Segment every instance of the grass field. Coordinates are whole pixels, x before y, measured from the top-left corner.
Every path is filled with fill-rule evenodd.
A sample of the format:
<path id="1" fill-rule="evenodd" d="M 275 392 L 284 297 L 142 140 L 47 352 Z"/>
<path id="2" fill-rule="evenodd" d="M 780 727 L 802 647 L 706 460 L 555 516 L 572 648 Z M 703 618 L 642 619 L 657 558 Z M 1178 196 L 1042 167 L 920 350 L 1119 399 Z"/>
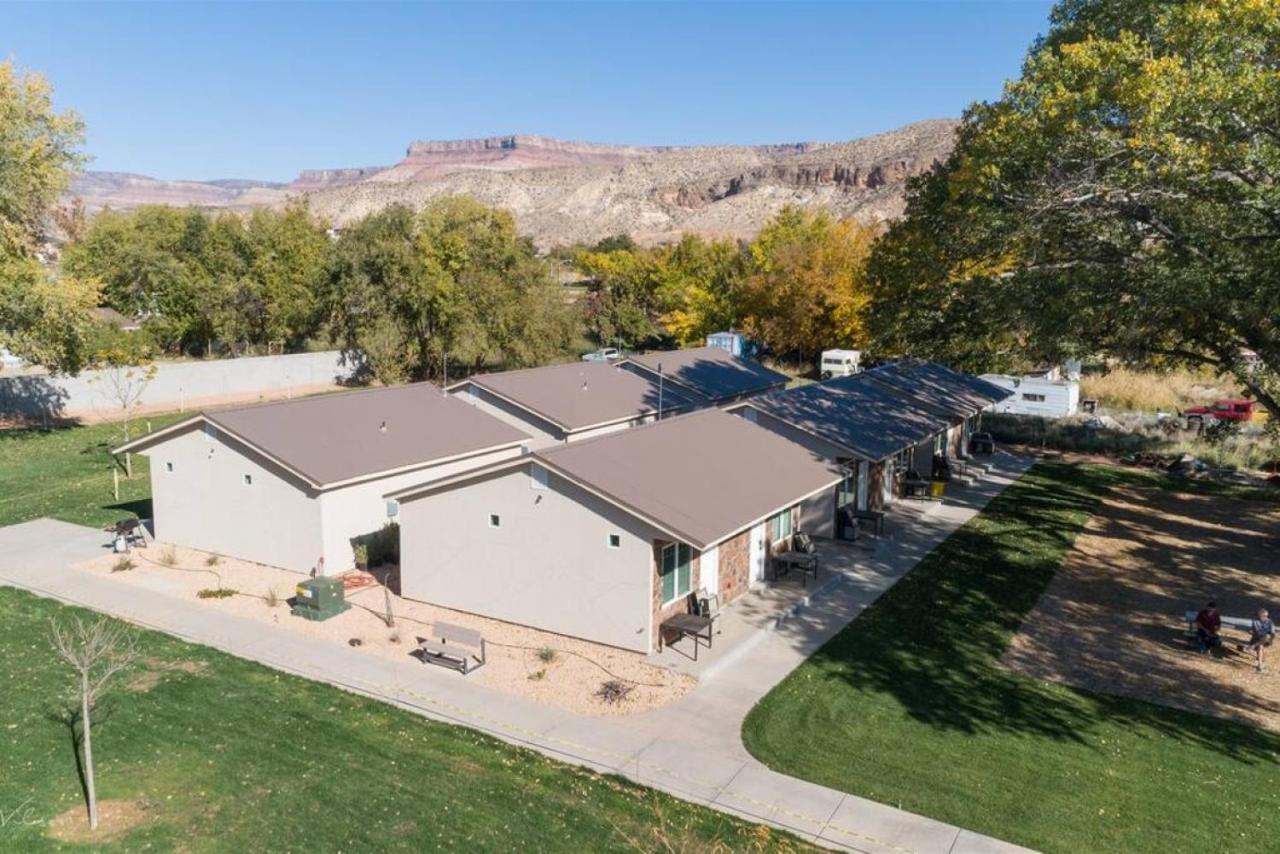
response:
<path id="1" fill-rule="evenodd" d="M 501 851 L 664 850 L 789 850 L 803 846 L 793 838 L 621 781 L 570 767 L 458 727 L 430 722 L 406 711 L 154 633 L 142 633 L 143 663 L 124 675 L 102 706 L 93 728 L 99 798 L 130 802 L 145 821 L 109 842 L 126 850 L 436 850 Z M 73 609 L 0 586 L 0 678 L 4 682 L 0 788 L 0 850 L 23 851 L 56 847 L 45 835 L 46 821 L 69 810 L 71 824 L 79 826 L 83 801 L 70 732 L 61 712 L 71 675 L 52 655 L 45 640 L 50 617 L 67 618 Z"/>
<path id="2" fill-rule="evenodd" d="M 774 769 L 1046 851 L 1254 851 L 1272 848 L 1280 836 L 1280 735 L 1135 701 L 1094 694 L 1022 677 L 1002 668 L 997 661 L 1105 491 L 1117 483 L 1154 480 L 1151 474 L 1114 467 L 1041 463 L 926 558 L 917 568 L 761 701 L 743 724 L 748 750 Z"/>
<path id="3" fill-rule="evenodd" d="M 9 525 L 45 516 L 81 524 L 102 526 L 130 515 L 149 516 L 150 488 L 146 456 L 133 455 L 133 479 L 126 479 L 120 468 L 120 499 L 116 502 L 112 489 L 112 468 L 118 466 L 109 450 L 122 442 L 119 426 L 110 424 L 95 425 L 58 427 L 47 431 L 36 428 L 19 428 L 0 430 L 0 525 Z M 159 429 L 190 415 L 141 416 L 135 429 L 145 430 L 148 421 L 153 429 Z"/>

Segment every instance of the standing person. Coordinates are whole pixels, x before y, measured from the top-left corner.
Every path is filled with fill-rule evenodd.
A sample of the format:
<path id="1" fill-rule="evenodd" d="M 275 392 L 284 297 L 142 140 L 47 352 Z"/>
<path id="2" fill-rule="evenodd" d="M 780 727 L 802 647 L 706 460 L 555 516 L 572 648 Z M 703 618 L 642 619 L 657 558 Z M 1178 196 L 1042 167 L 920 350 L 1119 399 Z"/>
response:
<path id="1" fill-rule="evenodd" d="M 1274 643 L 1275 635 L 1275 627 L 1266 609 L 1260 609 L 1256 617 L 1251 623 L 1251 637 L 1247 644 L 1238 646 L 1241 652 L 1247 649 L 1254 652 L 1256 656 L 1256 668 L 1261 673 L 1264 669 L 1263 657 L 1265 648 L 1270 646 Z"/>
<path id="2" fill-rule="evenodd" d="M 1222 646 L 1222 640 L 1220 635 L 1221 623 L 1221 616 L 1215 601 L 1210 600 L 1197 614 L 1195 620 L 1196 639 L 1199 650 L 1203 653 L 1207 653 L 1212 648 Z"/>

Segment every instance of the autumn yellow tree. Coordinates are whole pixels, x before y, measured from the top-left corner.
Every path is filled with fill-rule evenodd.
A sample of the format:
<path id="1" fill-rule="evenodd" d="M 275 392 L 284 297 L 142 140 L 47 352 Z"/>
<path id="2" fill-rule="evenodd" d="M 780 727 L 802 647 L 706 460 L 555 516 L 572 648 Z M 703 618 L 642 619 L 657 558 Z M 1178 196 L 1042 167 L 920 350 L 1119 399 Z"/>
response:
<path id="1" fill-rule="evenodd" d="M 56 279 L 40 261 L 39 254 L 53 206 L 85 159 L 77 150 L 83 138 L 83 125 L 75 112 L 54 112 L 49 85 L 40 75 L 20 72 L 11 61 L 0 62 L 0 345 L 24 358 L 61 370 L 77 370 L 85 360 L 85 341 L 90 325 L 90 311 L 98 300 L 95 283 L 68 277 Z"/>
<path id="2" fill-rule="evenodd" d="M 866 264 L 877 231 L 853 220 L 833 220 L 828 214 L 789 207 L 782 210 L 759 234 L 749 247 L 752 269 L 743 286 L 743 321 L 747 332 L 776 354 L 806 359 L 829 347 L 861 347 L 865 342 L 865 325 L 869 299 Z"/>

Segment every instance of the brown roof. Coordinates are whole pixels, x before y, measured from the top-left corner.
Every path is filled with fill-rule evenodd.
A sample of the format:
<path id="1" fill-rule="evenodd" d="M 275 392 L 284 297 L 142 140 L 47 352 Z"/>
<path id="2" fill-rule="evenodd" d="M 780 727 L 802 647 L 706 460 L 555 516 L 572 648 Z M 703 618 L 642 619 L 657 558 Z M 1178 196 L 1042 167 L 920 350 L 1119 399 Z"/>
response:
<path id="1" fill-rule="evenodd" d="M 659 390 L 657 381 L 627 371 L 617 366 L 598 362 L 576 362 L 572 363 L 470 377 L 469 382 L 510 402 L 516 406 L 557 425 L 569 432 L 593 426 L 622 421 L 658 411 Z M 688 407 L 691 401 L 670 387 L 662 390 L 663 411 Z"/>
<path id="2" fill-rule="evenodd" d="M 667 351 L 656 351 L 628 357 L 626 361 L 656 374 L 660 369 L 668 381 L 677 383 L 694 391 L 713 401 L 726 400 L 786 385 L 787 377 L 754 361 L 739 358 L 718 347 L 699 348 Z"/>
<path id="3" fill-rule="evenodd" d="M 937 363 L 904 361 L 885 365 L 865 372 L 873 379 L 920 400 L 933 407 L 960 417 L 967 417 L 1011 396 L 1013 392 L 980 378 L 957 371 Z"/>
<path id="4" fill-rule="evenodd" d="M 840 469 L 797 444 L 739 417 L 713 408 L 535 453 L 547 466 L 701 549 L 710 546 L 841 480 Z"/>
<path id="5" fill-rule="evenodd" d="M 462 401 L 454 399 L 429 383 L 330 394 L 203 413 L 202 419 L 236 437 L 320 487 L 364 477 L 465 456 L 494 448 L 517 444 L 530 438 L 524 433 Z M 136 451 L 161 441 L 176 428 L 184 428 L 193 422 L 187 422 L 146 437 L 124 446 Z"/>

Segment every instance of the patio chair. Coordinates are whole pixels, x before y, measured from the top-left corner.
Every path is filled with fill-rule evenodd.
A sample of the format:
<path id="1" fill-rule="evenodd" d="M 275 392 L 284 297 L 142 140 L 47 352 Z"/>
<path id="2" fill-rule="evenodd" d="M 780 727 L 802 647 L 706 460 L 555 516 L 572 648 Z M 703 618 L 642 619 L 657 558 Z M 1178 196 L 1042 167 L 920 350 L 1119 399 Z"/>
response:
<path id="1" fill-rule="evenodd" d="M 699 589 L 696 598 L 696 614 L 711 619 L 711 628 L 713 632 L 719 633 L 720 629 L 718 625 L 721 615 L 718 594 L 708 592 L 704 589 Z"/>
<path id="2" fill-rule="evenodd" d="M 796 531 L 793 538 L 793 550 L 807 554 L 816 554 L 817 548 L 812 538 L 807 532 L 801 531 Z"/>

